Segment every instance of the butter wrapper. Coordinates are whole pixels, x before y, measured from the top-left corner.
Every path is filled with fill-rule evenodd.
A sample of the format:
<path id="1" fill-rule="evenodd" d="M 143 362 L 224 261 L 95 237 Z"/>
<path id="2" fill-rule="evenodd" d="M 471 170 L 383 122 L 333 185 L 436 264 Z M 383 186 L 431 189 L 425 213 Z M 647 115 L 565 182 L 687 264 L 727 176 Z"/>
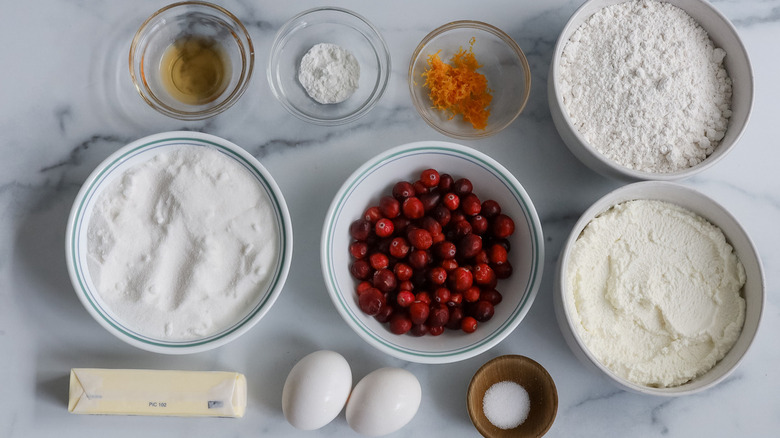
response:
<path id="1" fill-rule="evenodd" d="M 136 415 L 161 416 L 178 416 L 243 417 L 246 408 L 247 394 L 247 383 L 244 375 L 239 373 L 212 371 L 208 372 L 186 371 L 111 369 L 95 369 L 80 368 L 71 370 L 68 409 L 70 413 L 83 414 Z"/>

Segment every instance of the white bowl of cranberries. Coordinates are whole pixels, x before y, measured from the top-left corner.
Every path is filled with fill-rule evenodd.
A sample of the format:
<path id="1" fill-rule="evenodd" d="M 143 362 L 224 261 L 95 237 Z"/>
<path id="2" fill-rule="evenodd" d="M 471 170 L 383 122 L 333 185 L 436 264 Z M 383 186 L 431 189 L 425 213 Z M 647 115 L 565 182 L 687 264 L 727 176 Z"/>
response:
<path id="1" fill-rule="evenodd" d="M 408 361 L 424 363 L 449 363 L 469 358 L 490 349 L 513 331 L 530 309 L 541 281 L 544 256 L 542 229 L 532 202 L 518 180 L 499 163 L 483 153 L 454 143 L 431 141 L 413 143 L 396 147 L 368 161 L 350 176 L 336 195 L 326 216 L 321 245 L 321 262 L 326 285 L 336 308 L 346 322 L 367 342 L 383 352 Z"/>

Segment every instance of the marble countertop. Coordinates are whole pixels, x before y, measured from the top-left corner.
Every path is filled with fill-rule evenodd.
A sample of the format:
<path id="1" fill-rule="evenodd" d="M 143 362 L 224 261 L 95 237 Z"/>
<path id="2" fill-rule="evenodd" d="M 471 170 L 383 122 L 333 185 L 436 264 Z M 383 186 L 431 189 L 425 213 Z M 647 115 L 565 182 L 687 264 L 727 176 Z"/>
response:
<path id="1" fill-rule="evenodd" d="M 737 148 L 714 167 L 681 183 L 706 193 L 730 210 L 754 240 L 764 264 L 767 288 L 763 322 L 752 348 L 738 369 L 719 386 L 694 396 L 670 399 L 623 392 L 576 360 L 564 341 L 553 316 L 552 277 L 561 246 L 579 215 L 599 197 L 623 184 L 598 175 L 577 161 L 564 146 L 551 121 L 546 96 L 546 79 L 553 46 L 562 27 L 581 1 L 486 1 L 477 3 L 444 1 L 333 2 L 365 16 L 379 28 L 390 47 L 393 65 L 387 93 L 367 116 L 346 126 L 328 127 L 312 126 L 289 115 L 272 95 L 264 75 L 270 46 L 277 29 L 291 16 L 316 4 L 305 1 L 271 2 L 240 0 L 219 1 L 245 23 L 256 46 L 256 67 L 249 89 L 238 104 L 220 116 L 203 122 L 180 122 L 154 112 L 134 92 L 126 66 L 129 43 L 138 25 L 165 1 L 103 2 L 80 0 L 45 0 L 33 2 L 4 2 L 0 16 L 0 100 L 0 368 L 3 378 L 0 401 L 0 437 L 274 436 L 358 436 L 348 428 L 343 411 L 331 424 L 315 432 L 299 432 L 286 422 L 281 411 L 282 383 L 293 364 L 314 349 L 335 349 L 352 363 L 354 381 L 381 366 L 405 367 L 419 378 L 424 392 L 421 408 L 411 423 L 392 436 L 478 436 L 466 412 L 466 387 L 473 373 L 486 361 L 503 354 L 523 354 L 543 364 L 556 381 L 560 401 L 557 418 L 548 436 L 774 436 L 780 428 L 780 350 L 774 335 L 780 331 L 780 299 L 777 288 L 780 263 L 780 179 L 776 167 L 780 159 L 776 132 L 780 97 L 778 42 L 780 38 L 780 0 L 718 0 L 712 3 L 736 25 L 753 62 L 756 95 L 751 121 Z M 546 257 L 543 284 L 529 314 L 508 338 L 490 351 L 458 363 L 442 365 L 411 364 L 388 356 L 367 345 L 341 320 L 328 296 L 320 273 L 319 240 L 325 212 L 340 185 L 363 161 L 393 146 L 417 140 L 449 140 L 426 125 L 413 109 L 406 83 L 407 62 L 418 41 L 434 27 L 454 19 L 477 19 L 503 28 L 525 50 L 532 69 L 532 89 L 527 109 L 509 128 L 489 139 L 463 143 L 487 153 L 513 172 L 532 198 L 543 224 Z M 69 209 L 81 184 L 98 163 L 124 144 L 153 133 L 180 129 L 199 130 L 226 138 L 249 150 L 273 174 L 285 195 L 293 220 L 295 240 L 292 272 L 278 301 L 262 321 L 241 338 L 217 350 L 186 356 L 167 356 L 141 351 L 114 338 L 88 315 L 73 292 L 65 265 L 64 232 Z M 249 409 L 244 419 L 204 419 L 69 415 L 66 409 L 69 369 L 75 367 L 229 370 L 245 373 L 249 381 Z"/>

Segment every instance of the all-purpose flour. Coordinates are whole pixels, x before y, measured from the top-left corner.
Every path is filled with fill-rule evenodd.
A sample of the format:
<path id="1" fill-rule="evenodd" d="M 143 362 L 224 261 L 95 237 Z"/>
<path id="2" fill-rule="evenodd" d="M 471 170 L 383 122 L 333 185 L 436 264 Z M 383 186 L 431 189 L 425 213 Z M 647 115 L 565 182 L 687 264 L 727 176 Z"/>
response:
<path id="1" fill-rule="evenodd" d="M 673 172 L 696 165 L 712 153 L 724 136 L 730 115 L 731 81 L 722 63 L 726 54 L 722 49 L 714 47 L 706 32 L 684 11 L 673 5 L 652 0 L 640 0 L 606 7 L 593 15 L 574 32 L 562 53 L 559 85 L 567 112 L 580 134 L 603 155 L 629 168 L 649 172 Z"/>
<path id="2" fill-rule="evenodd" d="M 333 104 L 342 102 L 349 98 L 359 87 L 360 69 L 359 63 L 352 53 L 342 47 L 328 43 L 320 43 L 312 47 L 303 57 L 300 63 L 298 79 L 310 97 L 321 104 Z"/>
<path id="3" fill-rule="evenodd" d="M 218 151 L 202 147 L 183 146 L 177 149 L 159 154 L 150 160 L 132 167 L 105 188 L 96 203 L 88 230 L 89 272 L 102 298 L 117 319 L 133 330 L 156 339 L 187 340 L 215 334 L 228 327 L 251 309 L 273 274 L 279 241 L 270 199 L 253 176 L 244 168 Z"/>

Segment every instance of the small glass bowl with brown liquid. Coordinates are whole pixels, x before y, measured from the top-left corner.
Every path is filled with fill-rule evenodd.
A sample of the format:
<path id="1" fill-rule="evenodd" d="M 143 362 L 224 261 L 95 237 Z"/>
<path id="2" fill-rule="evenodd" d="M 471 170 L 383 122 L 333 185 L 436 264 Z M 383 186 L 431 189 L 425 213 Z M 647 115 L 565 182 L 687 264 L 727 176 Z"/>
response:
<path id="1" fill-rule="evenodd" d="M 161 9 L 146 20 L 138 30 L 132 42 L 129 55 L 129 64 L 131 77 L 138 92 L 151 107 L 168 116 L 183 120 L 200 120 L 216 115 L 233 105 L 247 88 L 254 64 L 254 48 L 247 30 L 235 16 L 220 6 L 208 3 L 193 1 L 172 4 Z"/>

